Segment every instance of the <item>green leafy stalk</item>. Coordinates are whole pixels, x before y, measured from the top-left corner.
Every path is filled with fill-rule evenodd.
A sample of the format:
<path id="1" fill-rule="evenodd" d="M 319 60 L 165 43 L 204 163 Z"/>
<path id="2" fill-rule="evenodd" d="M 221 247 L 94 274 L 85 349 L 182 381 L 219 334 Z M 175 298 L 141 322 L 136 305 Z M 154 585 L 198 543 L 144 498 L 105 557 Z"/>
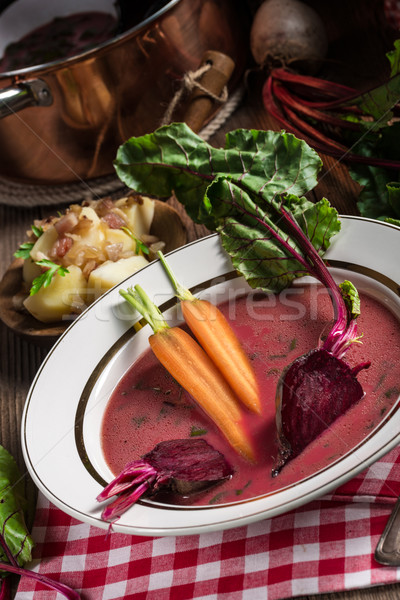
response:
<path id="1" fill-rule="evenodd" d="M 129 287 L 127 291 L 123 290 L 119 291 L 120 295 L 136 310 L 140 313 L 156 334 L 158 331 L 169 329 L 169 326 L 166 322 L 160 310 L 150 299 L 140 285 L 136 285 L 134 289 Z"/>
<path id="2" fill-rule="evenodd" d="M 225 148 L 214 148 L 194 133 L 185 124 L 175 123 L 138 138 L 132 138 L 120 147 L 114 164 L 118 175 L 125 184 L 138 192 L 164 197 L 175 194 L 193 220 L 219 232 L 223 246 L 231 256 L 234 267 L 242 273 L 251 286 L 275 292 L 287 287 L 294 279 L 308 273 L 310 268 L 307 256 L 287 230 L 287 224 L 282 217 L 282 206 L 322 257 L 329 245 L 331 237 L 341 229 L 336 211 L 325 198 L 315 204 L 301 196 L 314 188 L 322 165 L 320 156 L 303 141 L 290 134 L 270 131 L 238 130 L 227 134 Z"/>
<path id="3" fill-rule="evenodd" d="M 119 149 L 115 164 L 117 172 L 126 184 L 143 193 L 174 192 L 177 198 L 196 219 L 219 232 L 222 244 L 231 257 L 233 267 L 243 275 L 251 287 L 275 293 L 289 286 L 294 279 L 309 274 L 317 278 L 329 290 L 334 310 L 334 324 L 323 347 L 340 357 L 356 336 L 356 318 L 359 312 L 358 292 L 349 281 L 339 288 L 322 259 L 332 236 L 341 229 L 336 210 L 324 198 L 315 204 L 293 192 L 304 193 L 316 184 L 321 162 L 315 151 L 292 135 L 283 133 L 239 130 L 227 135 L 225 149 L 214 149 L 195 134 L 185 124 L 174 124 L 158 130 L 153 134 L 130 140 Z M 184 293 L 167 265 L 167 272 L 178 293 Z"/>
<path id="4" fill-rule="evenodd" d="M 349 135 L 349 142 L 353 145 L 352 149 L 364 157 L 370 160 L 370 164 L 350 164 L 349 169 L 352 178 L 360 184 L 362 188 L 357 205 L 361 215 L 400 226 L 400 200 L 399 177 L 400 151 L 398 142 L 400 134 L 400 123 L 397 118 L 399 111 L 400 85 L 400 40 L 395 40 L 393 49 L 386 55 L 390 64 L 390 75 L 388 80 L 383 84 L 358 96 L 354 102 L 359 108 L 362 116 L 357 120 L 365 133 L 357 138 L 353 135 Z M 366 115 L 373 119 L 365 119 Z"/>
<path id="5" fill-rule="evenodd" d="M 40 574 L 23 568 L 25 564 L 32 560 L 32 550 L 34 542 L 25 524 L 24 511 L 26 500 L 24 496 L 23 481 L 17 465 L 14 459 L 4 447 L 0 446 L 0 572 L 4 575 L 10 573 L 28 577 L 40 582 L 44 585 L 57 591 L 70 600 L 79 600 L 80 596 L 76 591 L 65 585 Z M 0 594 L 2 598 L 7 598 L 8 584 L 2 580 Z"/>
<path id="6" fill-rule="evenodd" d="M 306 76 L 281 68 L 273 69 L 265 82 L 262 93 L 265 108 L 282 127 L 308 142 L 313 148 L 322 154 L 330 155 L 348 165 L 351 177 L 362 186 L 358 204 L 360 215 L 400 225 L 399 202 L 393 207 L 390 197 L 392 183 L 399 181 L 400 163 L 400 148 L 398 143 L 400 131 L 400 40 L 396 40 L 392 51 L 386 54 L 390 64 L 390 74 L 382 84 L 362 92 L 322 79 Z"/>
<path id="7" fill-rule="evenodd" d="M 172 284 L 175 291 L 177 297 L 181 300 L 187 300 L 192 301 L 196 298 L 191 294 L 190 290 L 181 284 L 176 278 L 170 266 L 161 251 L 158 251 L 157 254 Z"/>

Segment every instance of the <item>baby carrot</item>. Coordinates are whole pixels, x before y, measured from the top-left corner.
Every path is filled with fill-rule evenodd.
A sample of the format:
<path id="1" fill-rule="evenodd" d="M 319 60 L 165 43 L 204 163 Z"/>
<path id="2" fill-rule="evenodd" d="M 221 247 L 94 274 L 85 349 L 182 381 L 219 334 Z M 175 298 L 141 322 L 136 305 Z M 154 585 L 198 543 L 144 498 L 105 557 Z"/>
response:
<path id="1" fill-rule="evenodd" d="M 203 348 L 221 372 L 242 403 L 258 415 L 261 411 L 258 383 L 250 361 L 241 344 L 229 323 L 220 310 L 213 304 L 206 300 L 197 298 L 186 288 L 177 281 L 163 254 L 159 250 L 158 255 L 173 285 L 176 295 L 181 301 L 182 313 L 185 321 Z"/>
<path id="2" fill-rule="evenodd" d="M 241 411 L 235 395 L 215 365 L 201 347 L 192 337 L 179 327 L 169 327 L 158 308 L 154 305 L 141 287 L 137 284 L 134 289 L 130 288 L 126 291 L 120 290 L 120 294 L 137 310 L 142 314 L 154 332 L 149 338 L 150 347 L 158 359 L 179 384 L 187 391 L 221 431 L 233 448 L 240 454 L 254 463 L 255 456 L 252 446 L 241 424 Z"/>

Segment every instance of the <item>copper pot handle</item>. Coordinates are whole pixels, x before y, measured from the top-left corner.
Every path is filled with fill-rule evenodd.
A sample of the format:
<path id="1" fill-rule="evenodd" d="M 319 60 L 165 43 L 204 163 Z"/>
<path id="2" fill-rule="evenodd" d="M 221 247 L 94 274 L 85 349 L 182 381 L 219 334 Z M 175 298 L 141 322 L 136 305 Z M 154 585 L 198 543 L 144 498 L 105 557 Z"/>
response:
<path id="1" fill-rule="evenodd" d="M 37 106 L 50 106 L 53 102 L 53 100 L 50 89 L 43 80 L 37 79 L 38 80 L 25 81 L 13 86 L 8 87 L 0 90 L 0 119 L 28 107 Z"/>

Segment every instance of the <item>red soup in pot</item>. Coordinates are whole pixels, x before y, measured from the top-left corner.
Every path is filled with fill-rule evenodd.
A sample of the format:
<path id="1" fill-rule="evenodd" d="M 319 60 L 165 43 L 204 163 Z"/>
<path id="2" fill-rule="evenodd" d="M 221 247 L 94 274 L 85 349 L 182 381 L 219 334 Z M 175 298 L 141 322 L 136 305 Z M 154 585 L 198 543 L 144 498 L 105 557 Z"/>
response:
<path id="1" fill-rule="evenodd" d="M 298 482 L 339 459 L 364 440 L 385 416 L 400 395 L 400 324 L 397 318 L 377 300 L 361 293 L 361 314 L 358 320 L 358 332 L 363 335 L 361 344 L 352 344 L 345 359 L 352 366 L 371 360 L 371 367 L 359 373 L 358 378 L 365 392 L 364 397 L 303 451 L 301 455 L 288 463 L 276 477 L 271 477 L 277 453 L 275 415 L 275 393 L 278 380 L 283 369 L 296 358 L 317 346 L 319 337 L 329 330 L 332 318 L 331 302 L 326 291 L 316 286 L 307 286 L 303 288 L 293 288 L 278 295 L 268 296 L 252 294 L 239 297 L 218 306 L 228 318 L 252 361 L 259 383 L 263 408 L 261 417 L 243 409 L 245 425 L 254 442 L 257 454 L 257 464 L 250 464 L 235 453 L 212 423 L 195 404 L 190 395 L 178 385 L 157 360 L 149 348 L 141 355 L 119 382 L 110 399 L 104 415 L 102 427 L 102 447 L 105 458 L 112 472 L 117 475 L 127 463 L 140 457 L 164 440 L 201 436 L 223 453 L 235 469 L 234 477 L 195 499 L 194 504 L 228 503 L 259 496 Z"/>

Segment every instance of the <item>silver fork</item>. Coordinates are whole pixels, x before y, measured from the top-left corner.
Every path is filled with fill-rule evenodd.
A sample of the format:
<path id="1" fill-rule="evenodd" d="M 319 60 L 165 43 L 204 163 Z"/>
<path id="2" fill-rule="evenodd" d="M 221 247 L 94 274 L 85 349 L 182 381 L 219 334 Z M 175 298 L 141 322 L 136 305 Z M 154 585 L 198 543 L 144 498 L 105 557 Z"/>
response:
<path id="1" fill-rule="evenodd" d="M 375 550 L 375 559 L 381 564 L 389 566 L 400 566 L 400 496 L 395 505 L 384 530 L 378 543 Z"/>

